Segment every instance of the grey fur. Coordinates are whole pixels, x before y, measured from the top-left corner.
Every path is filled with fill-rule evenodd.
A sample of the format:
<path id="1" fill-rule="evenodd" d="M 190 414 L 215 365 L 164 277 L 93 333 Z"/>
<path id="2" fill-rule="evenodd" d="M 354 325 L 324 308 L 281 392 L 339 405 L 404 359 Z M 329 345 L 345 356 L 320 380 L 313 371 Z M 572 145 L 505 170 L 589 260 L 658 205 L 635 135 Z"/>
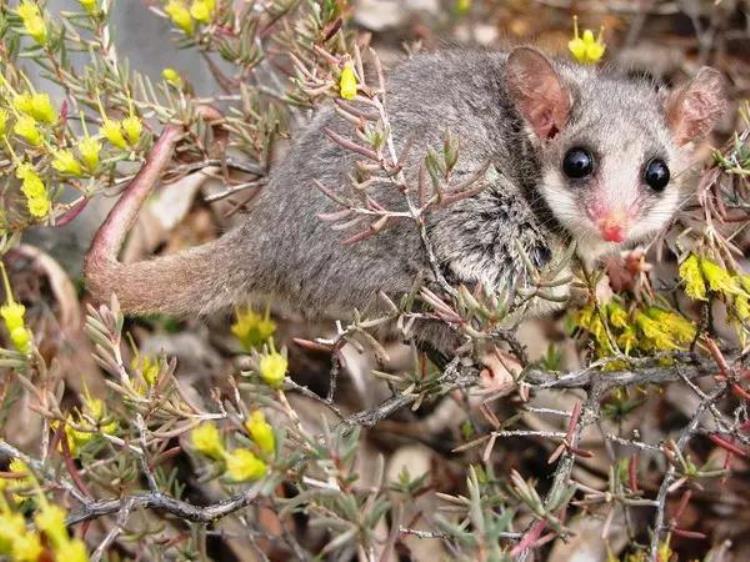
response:
<path id="1" fill-rule="evenodd" d="M 614 159 L 623 146 L 637 146 L 637 153 L 663 155 L 671 164 L 679 159 L 679 148 L 672 143 L 664 112 L 664 98 L 650 83 L 638 82 L 594 69 L 559 62 L 554 65 L 573 98 L 569 122 L 555 138 L 544 142 L 531 134 L 507 90 L 505 68 L 508 54 L 470 51 L 455 51 L 415 56 L 390 72 L 386 102 L 398 150 L 412 142 L 405 173 L 412 182 L 428 146 L 439 147 L 448 129 L 461 140 L 457 174 L 468 177 L 489 162 L 492 166 L 492 185 L 480 194 L 429 214 L 428 233 L 443 272 L 451 283 L 482 284 L 492 288 L 514 288 L 525 282 L 525 272 L 516 250 L 519 243 L 540 268 L 559 256 L 573 237 L 598 254 L 615 246 L 590 245 L 591 229 L 571 229 L 571 217 L 557 215 L 540 187 L 545 178 L 559 168 L 564 150 L 581 141 L 595 148 L 601 159 Z M 351 127 L 329 107 L 322 109 L 271 174 L 270 181 L 242 225 L 211 244 L 181 255 L 123 267 L 102 285 L 131 294 L 123 308 L 137 312 L 164 312 L 181 315 L 212 311 L 247 298 L 283 303 L 312 316 L 347 316 L 353 310 L 379 307 L 379 290 L 396 297 L 410 290 L 418 276 L 432 277 L 415 224 L 407 219 L 364 241 L 351 245 L 341 245 L 342 235 L 316 216 L 337 209 L 314 185 L 315 178 L 330 189 L 344 190 L 356 156 L 331 142 L 322 132 L 326 127 L 352 139 Z M 402 195 L 390 188 L 377 197 L 390 209 L 403 205 Z M 149 296 L 147 287 L 158 278 L 166 285 Z M 140 295 L 125 286 L 128 278 L 140 285 Z M 659 195 L 643 192 L 644 208 Z M 641 169 L 642 160 L 626 164 Z M 556 189 L 575 189 L 570 186 L 552 186 Z"/>

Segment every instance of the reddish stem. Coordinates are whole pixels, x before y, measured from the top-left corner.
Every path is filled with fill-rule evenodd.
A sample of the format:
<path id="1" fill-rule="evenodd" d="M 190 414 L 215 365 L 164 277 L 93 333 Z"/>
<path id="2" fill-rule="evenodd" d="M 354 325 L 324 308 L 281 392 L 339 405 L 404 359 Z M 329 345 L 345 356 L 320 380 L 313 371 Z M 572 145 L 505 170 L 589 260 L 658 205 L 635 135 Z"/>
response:
<path id="1" fill-rule="evenodd" d="M 629 458 L 628 468 L 629 488 L 634 492 L 640 491 L 638 485 L 637 476 L 638 454 L 634 454 Z"/>
<path id="2" fill-rule="evenodd" d="M 530 549 L 538 540 L 546 527 L 547 523 L 545 520 L 539 520 L 532 525 L 532 526 L 523 536 L 515 547 L 511 550 L 511 556 L 515 557 Z"/>
<path id="3" fill-rule="evenodd" d="M 713 443 L 731 453 L 742 457 L 747 458 L 748 456 L 747 452 L 740 448 L 732 442 L 716 434 L 712 434 L 708 437 Z"/>

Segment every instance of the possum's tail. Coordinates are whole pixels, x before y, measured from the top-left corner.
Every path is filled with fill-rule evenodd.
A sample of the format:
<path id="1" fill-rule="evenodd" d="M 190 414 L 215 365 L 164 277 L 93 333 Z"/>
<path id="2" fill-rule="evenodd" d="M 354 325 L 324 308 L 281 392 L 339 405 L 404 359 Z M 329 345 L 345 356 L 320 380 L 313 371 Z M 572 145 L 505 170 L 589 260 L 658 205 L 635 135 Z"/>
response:
<path id="1" fill-rule="evenodd" d="M 120 263 L 117 257 L 127 234 L 135 223 L 138 212 L 172 158 L 175 147 L 183 133 L 182 127 L 169 124 L 164 130 L 149 154 L 146 162 L 127 188 L 98 231 L 85 258 L 84 271 L 87 288 L 98 302 L 108 302 L 114 293 L 124 311 L 137 314 L 160 313 L 182 316 L 192 313 L 205 312 L 226 305 L 232 297 L 219 274 L 230 258 L 231 234 L 195 248 L 176 254 L 130 264 Z"/>

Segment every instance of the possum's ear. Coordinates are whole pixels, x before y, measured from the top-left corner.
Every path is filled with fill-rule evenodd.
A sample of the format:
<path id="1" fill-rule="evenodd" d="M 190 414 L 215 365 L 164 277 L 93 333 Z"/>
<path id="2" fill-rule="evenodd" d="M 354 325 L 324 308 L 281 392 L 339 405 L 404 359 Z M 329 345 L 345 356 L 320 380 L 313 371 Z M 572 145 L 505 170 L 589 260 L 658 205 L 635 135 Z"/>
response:
<path id="1" fill-rule="evenodd" d="M 571 105 L 571 97 L 567 88 L 547 57 L 535 49 L 521 46 L 511 52 L 506 63 L 506 83 L 510 94 L 518 110 L 540 139 L 548 139 L 554 137 L 565 125 L 568 121 Z"/>
<path id="2" fill-rule="evenodd" d="M 702 67 L 690 82 L 668 95 L 665 102 L 665 110 L 667 122 L 677 146 L 681 146 L 691 141 L 702 137 L 709 133 L 726 108 L 727 104 L 723 74 L 716 70 L 708 67 Z"/>

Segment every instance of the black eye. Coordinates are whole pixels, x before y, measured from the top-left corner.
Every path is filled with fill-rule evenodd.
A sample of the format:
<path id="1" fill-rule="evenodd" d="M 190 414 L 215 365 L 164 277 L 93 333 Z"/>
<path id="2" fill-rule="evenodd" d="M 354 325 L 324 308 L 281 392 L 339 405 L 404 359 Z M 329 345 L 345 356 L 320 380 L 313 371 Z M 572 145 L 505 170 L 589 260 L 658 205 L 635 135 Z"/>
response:
<path id="1" fill-rule="evenodd" d="M 563 170 L 566 175 L 571 178 L 582 178 L 591 174 L 593 170 L 594 164 L 593 156 L 588 150 L 581 148 L 572 148 L 565 154 L 562 165 Z"/>
<path id="2" fill-rule="evenodd" d="M 644 182 L 655 191 L 662 192 L 669 182 L 670 178 L 670 173 L 669 169 L 664 161 L 660 159 L 652 159 L 646 166 L 644 174 Z"/>

